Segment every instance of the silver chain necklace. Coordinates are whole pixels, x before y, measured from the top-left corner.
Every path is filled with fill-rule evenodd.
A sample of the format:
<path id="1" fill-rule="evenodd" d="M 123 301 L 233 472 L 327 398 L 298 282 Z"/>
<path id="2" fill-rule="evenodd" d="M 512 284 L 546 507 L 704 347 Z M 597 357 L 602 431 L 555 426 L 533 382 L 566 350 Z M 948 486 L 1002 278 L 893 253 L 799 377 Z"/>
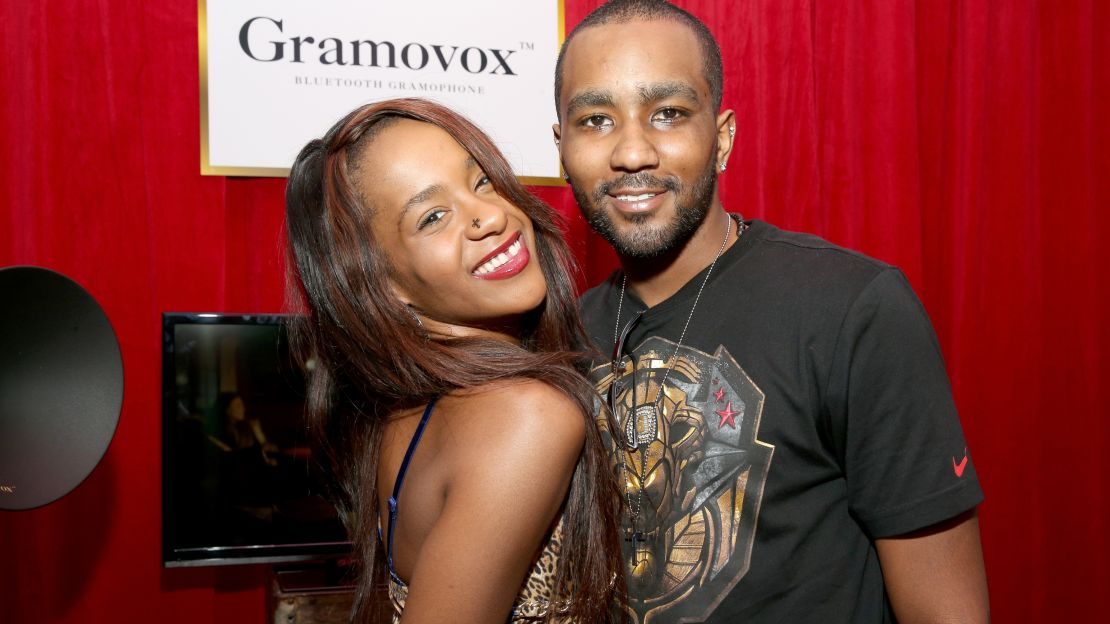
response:
<path id="1" fill-rule="evenodd" d="M 644 533 L 636 530 L 639 513 L 642 508 L 647 465 L 647 446 L 654 437 L 667 381 L 671 372 L 674 368 L 688 328 L 706 285 L 718 260 L 724 252 L 731 234 L 733 217 L 728 216 L 725 236 L 699 287 L 675 348 L 660 384 L 657 396 L 650 406 L 637 407 L 633 405 L 633 413 L 629 416 L 623 432 L 618 437 L 622 440 L 620 452 L 622 470 L 625 480 L 624 492 L 632 527 L 630 542 L 646 541 Z M 636 450 L 640 453 L 639 482 L 635 506 L 628 492 L 629 470 L 626 455 L 628 450 Z M 618 343 L 620 336 L 620 321 L 627 281 L 627 273 L 622 278 L 614 335 L 614 346 Z M 642 433 L 639 426 L 640 414 L 643 407 L 647 423 Z M 738 221 L 737 236 L 741 236 L 746 228 L 742 218 Z M 631 360 L 634 387 L 636 362 Z M 623 356 L 617 352 L 618 359 Z"/>

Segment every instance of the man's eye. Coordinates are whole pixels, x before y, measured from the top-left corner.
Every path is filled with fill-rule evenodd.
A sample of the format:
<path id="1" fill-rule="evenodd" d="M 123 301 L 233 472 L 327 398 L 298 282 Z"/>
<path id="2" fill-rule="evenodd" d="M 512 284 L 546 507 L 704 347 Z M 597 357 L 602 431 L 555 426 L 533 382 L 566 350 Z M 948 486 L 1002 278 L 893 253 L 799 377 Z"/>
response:
<path id="1" fill-rule="evenodd" d="M 664 108 L 655 113 L 653 120 L 658 122 L 667 123 L 671 123 L 678 120 L 683 116 L 683 112 L 676 108 Z"/>
<path id="2" fill-rule="evenodd" d="M 590 128 L 596 128 L 611 125 L 610 119 L 602 115 L 591 115 L 582 120 L 581 125 Z"/>
<path id="3" fill-rule="evenodd" d="M 433 225 L 443 219 L 445 214 L 448 212 L 444 209 L 434 209 L 425 215 L 418 223 L 418 230 L 422 230 L 431 225 Z"/>

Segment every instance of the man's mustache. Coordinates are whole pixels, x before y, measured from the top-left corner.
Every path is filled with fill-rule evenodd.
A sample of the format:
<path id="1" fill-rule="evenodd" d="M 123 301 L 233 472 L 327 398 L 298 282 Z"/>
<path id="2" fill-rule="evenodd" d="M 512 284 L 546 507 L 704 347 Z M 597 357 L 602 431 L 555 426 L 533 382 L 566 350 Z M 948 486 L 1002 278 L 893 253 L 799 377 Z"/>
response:
<path id="1" fill-rule="evenodd" d="M 665 179 L 656 177 L 646 172 L 641 172 L 634 174 L 625 174 L 616 179 L 600 183 L 593 195 L 594 201 L 600 201 L 615 188 L 626 190 L 645 188 L 657 189 L 662 188 L 677 193 L 681 186 L 675 178 L 671 177 Z"/>

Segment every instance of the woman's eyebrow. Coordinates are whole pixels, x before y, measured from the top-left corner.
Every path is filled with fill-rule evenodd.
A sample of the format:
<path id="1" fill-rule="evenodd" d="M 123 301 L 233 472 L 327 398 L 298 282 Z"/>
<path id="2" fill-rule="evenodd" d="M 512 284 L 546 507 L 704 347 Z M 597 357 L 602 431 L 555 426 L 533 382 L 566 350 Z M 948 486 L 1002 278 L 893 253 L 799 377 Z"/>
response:
<path id="1" fill-rule="evenodd" d="M 413 195 L 403 204 L 398 223 L 402 221 L 409 210 L 439 193 L 444 191 L 445 187 L 439 184 L 433 184 L 426 187 Z M 464 167 L 469 170 L 479 166 L 473 155 L 468 155 L 464 162 Z"/>
<path id="2" fill-rule="evenodd" d="M 398 224 L 402 221 L 409 210 L 434 196 L 444 190 L 444 186 L 437 184 L 433 184 L 426 187 L 409 198 L 403 205 L 400 215 L 398 219 Z"/>

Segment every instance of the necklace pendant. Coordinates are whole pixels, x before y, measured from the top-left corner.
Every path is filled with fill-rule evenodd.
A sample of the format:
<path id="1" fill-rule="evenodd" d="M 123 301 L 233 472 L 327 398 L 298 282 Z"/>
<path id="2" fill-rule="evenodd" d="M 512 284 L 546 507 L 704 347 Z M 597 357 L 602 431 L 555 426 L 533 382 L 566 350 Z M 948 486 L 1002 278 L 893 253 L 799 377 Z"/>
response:
<path id="1" fill-rule="evenodd" d="M 625 424 L 625 438 L 629 447 L 638 449 L 642 446 L 646 445 L 656 438 L 658 423 L 658 418 L 655 404 L 640 405 L 632 413 Z"/>

